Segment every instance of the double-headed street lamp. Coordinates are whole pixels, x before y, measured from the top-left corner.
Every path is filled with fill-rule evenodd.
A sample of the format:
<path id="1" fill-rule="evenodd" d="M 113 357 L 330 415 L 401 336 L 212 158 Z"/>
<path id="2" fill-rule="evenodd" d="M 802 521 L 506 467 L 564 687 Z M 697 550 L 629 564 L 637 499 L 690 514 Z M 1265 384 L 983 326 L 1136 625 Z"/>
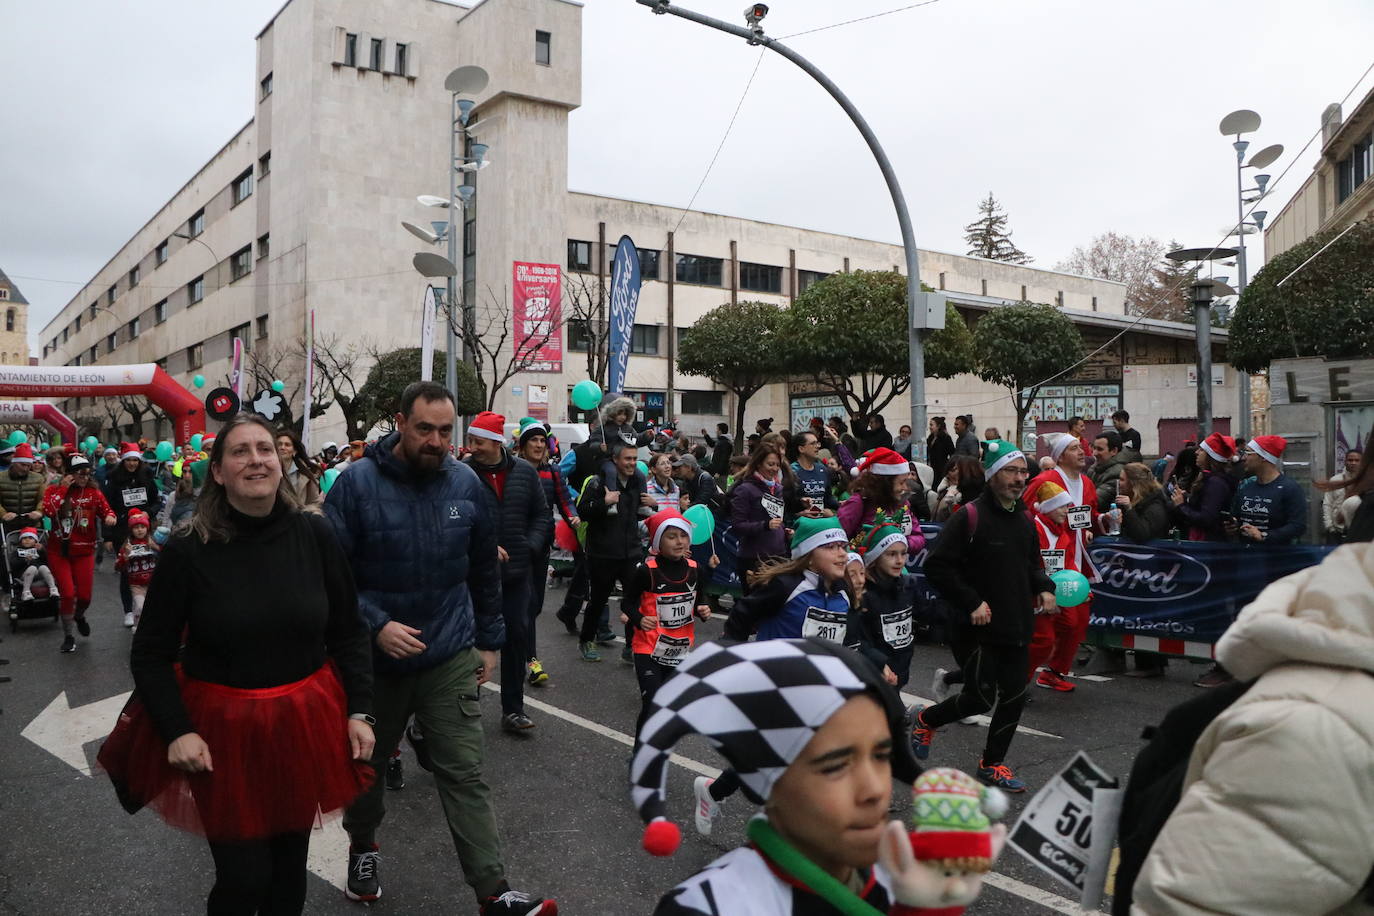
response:
<path id="1" fill-rule="evenodd" d="M 1212 433 L 1212 401 L 1211 318 L 1215 281 L 1198 277 L 1190 287 L 1190 301 L 1194 309 L 1197 355 L 1196 361 L 1198 442 Z M 1237 256 L 1237 249 L 1215 248 L 1180 249 L 1166 253 L 1165 257 L 1176 262 L 1196 261 L 1201 262 L 1223 260 Z"/>

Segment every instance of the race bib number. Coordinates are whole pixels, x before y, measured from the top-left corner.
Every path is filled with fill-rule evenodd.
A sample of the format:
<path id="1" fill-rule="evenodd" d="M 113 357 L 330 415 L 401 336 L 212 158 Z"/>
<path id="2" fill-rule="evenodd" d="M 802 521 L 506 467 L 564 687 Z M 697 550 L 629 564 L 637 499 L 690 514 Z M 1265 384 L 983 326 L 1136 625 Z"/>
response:
<path id="1" fill-rule="evenodd" d="M 847 614 L 814 607 L 808 607 L 802 629 L 802 637 L 817 637 L 836 643 L 842 643 L 847 629 Z"/>
<path id="2" fill-rule="evenodd" d="M 38 550 L 35 548 L 20 548 L 18 551 L 18 556 L 23 559 L 28 560 L 37 560 L 38 556 Z"/>
<path id="3" fill-rule="evenodd" d="M 138 488 L 136 489 L 127 489 L 122 491 L 122 498 L 124 506 L 127 508 L 143 505 L 148 501 L 145 488 Z"/>
<path id="4" fill-rule="evenodd" d="M 1040 551 L 1042 558 L 1044 568 L 1046 572 L 1051 574 L 1065 569 L 1065 550 L 1061 549 L 1045 549 Z"/>
<path id="5" fill-rule="evenodd" d="M 673 667 L 677 667 L 691 648 L 691 639 L 687 637 L 672 637 L 660 633 L 655 644 L 651 657 L 659 664 Z"/>
<path id="6" fill-rule="evenodd" d="M 893 649 L 902 650 L 910 646 L 913 640 L 913 616 L 911 606 L 899 611 L 881 615 L 881 626 L 884 641 Z"/>
<path id="7" fill-rule="evenodd" d="M 782 498 L 769 494 L 762 495 L 762 503 L 770 519 L 779 519 L 783 517 L 784 509 L 784 504 Z"/>
<path id="8" fill-rule="evenodd" d="M 1092 520 L 1090 507 L 1086 505 L 1071 507 L 1069 510 L 1067 516 L 1068 527 L 1072 530 L 1083 530 L 1091 527 Z"/>
<path id="9" fill-rule="evenodd" d="M 660 628 L 675 629 L 688 625 L 692 619 L 692 612 L 693 596 L 689 594 L 658 595 L 656 600 L 659 623 Z"/>

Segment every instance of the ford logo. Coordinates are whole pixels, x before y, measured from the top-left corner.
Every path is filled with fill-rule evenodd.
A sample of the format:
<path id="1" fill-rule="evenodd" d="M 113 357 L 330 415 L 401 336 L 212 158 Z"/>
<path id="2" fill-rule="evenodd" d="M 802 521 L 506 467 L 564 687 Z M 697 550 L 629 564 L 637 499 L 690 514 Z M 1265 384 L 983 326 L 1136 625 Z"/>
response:
<path id="1" fill-rule="evenodd" d="M 1195 595 L 1206 589 L 1210 581 L 1210 570 L 1203 562 L 1181 551 L 1152 546 L 1147 549 L 1117 544 L 1090 547 L 1090 554 L 1101 575 L 1101 581 L 1093 586 L 1095 592 L 1123 601 L 1150 602 L 1178 601 Z"/>

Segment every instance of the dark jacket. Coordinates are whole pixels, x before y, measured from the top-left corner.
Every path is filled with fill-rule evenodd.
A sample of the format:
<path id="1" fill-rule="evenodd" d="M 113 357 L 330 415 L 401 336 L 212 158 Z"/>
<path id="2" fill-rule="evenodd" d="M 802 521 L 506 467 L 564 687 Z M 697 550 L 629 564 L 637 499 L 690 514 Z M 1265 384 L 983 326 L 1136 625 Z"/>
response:
<path id="1" fill-rule="evenodd" d="M 706 505 L 718 520 L 725 520 L 727 507 L 726 499 L 715 480 L 709 472 L 699 470 L 694 481 L 679 481 L 682 494 L 688 497 L 690 505 Z"/>
<path id="2" fill-rule="evenodd" d="M 1106 461 L 1096 464 L 1089 473 L 1098 495 L 1098 510 L 1103 513 L 1108 512 L 1115 503 L 1119 488 L 1120 479 L 1126 464 L 1138 459 L 1138 455 L 1122 450 Z"/>
<path id="3" fill-rule="evenodd" d="M 978 438 L 970 427 L 959 437 L 954 446 L 954 455 L 967 455 L 974 458 L 981 458 L 981 446 Z"/>
<path id="4" fill-rule="evenodd" d="M 400 433 L 393 433 L 367 448 L 362 459 L 351 462 L 334 482 L 324 506 L 357 583 L 359 609 L 374 634 L 392 619 L 422 631 L 418 638 L 428 646 L 420 655 L 398 661 L 374 649 L 374 667 L 380 673 L 412 672 L 435 667 L 469 648 L 498 650 L 505 642 L 497 548 L 497 522 L 491 515 L 481 481 L 472 470 L 448 456 L 436 472 L 419 475 L 394 452 Z"/>
<path id="5" fill-rule="evenodd" d="M 621 484 L 616 514 L 609 514 L 605 499 L 605 483 L 598 477 L 590 477 L 586 483 L 577 502 L 578 515 L 587 525 L 583 550 L 589 558 L 624 560 L 641 558 L 642 550 L 638 528 L 638 509 L 643 492 L 640 488 L 640 478 L 637 474 Z"/>
<path id="6" fill-rule="evenodd" d="M 955 447 L 952 439 L 947 432 L 927 437 L 927 462 L 933 470 L 933 478 L 937 486 L 939 481 L 943 480 L 950 460 L 954 454 Z"/>
<path id="7" fill-rule="evenodd" d="M 557 466 L 547 461 L 536 468 L 544 494 L 546 504 L 558 513 L 566 523 L 571 524 L 571 519 L 576 516 L 575 508 L 569 498 L 569 492 L 561 472 Z M 545 552 L 550 549 L 551 544 L 547 542 L 544 546 Z"/>
<path id="8" fill-rule="evenodd" d="M 864 429 L 859 437 L 862 448 L 865 452 L 879 447 L 892 448 L 893 437 L 884 425 L 880 425 L 875 429 Z"/>
<path id="9" fill-rule="evenodd" d="M 1228 536 L 1224 529 L 1221 514 L 1229 510 L 1234 493 L 1234 485 L 1231 477 L 1226 473 L 1209 470 L 1202 472 L 1202 483 L 1190 491 L 1184 503 L 1174 507 L 1174 513 L 1180 524 L 1187 529 L 1187 539 L 1194 541 L 1227 542 Z"/>
<path id="10" fill-rule="evenodd" d="M 732 454 L 733 444 L 729 436 L 725 434 L 713 438 L 708 434 L 703 436 L 707 445 L 713 448 L 712 454 L 708 469 L 711 474 L 723 477 L 729 473 L 729 461 Z"/>
<path id="11" fill-rule="evenodd" d="M 1344 543 L 1368 542 L 1374 539 L 1374 492 L 1366 492 L 1353 518 L 1348 522 L 1344 539 Z"/>
<path id="12" fill-rule="evenodd" d="M 155 476 L 151 468 L 141 462 L 136 470 L 131 473 L 121 463 L 109 471 L 102 489 L 111 510 L 116 515 L 117 523 L 113 528 L 107 528 L 104 533 L 104 539 L 120 545 L 127 536 L 127 521 L 129 510 L 136 508 L 141 509 L 148 514 L 151 523 L 155 520 L 160 510 L 162 498 L 155 481 Z"/>
<path id="13" fill-rule="evenodd" d="M 1171 505 L 1161 489 L 1134 506 L 1123 510 L 1121 525 L 1122 534 L 1139 544 L 1150 540 L 1166 538 L 1171 530 Z"/>
<path id="14" fill-rule="evenodd" d="M 506 551 L 508 558 L 501 566 L 502 581 L 528 578 L 534 557 L 542 556 L 552 541 L 553 520 L 538 473 L 528 462 L 516 459 L 503 450 L 502 463 L 506 474 L 500 497 L 479 465 L 469 455 L 464 461 L 478 476 L 482 482 L 492 516 L 497 522 L 497 544 Z"/>
<path id="15" fill-rule="evenodd" d="M 915 604 L 915 591 L 909 576 L 892 577 L 876 573 L 870 568 L 860 607 L 852 610 L 849 619 L 849 646 L 869 658 L 879 670 L 886 666 L 899 678 L 899 686 L 904 686 L 908 679 L 914 650 Z"/>
<path id="16" fill-rule="evenodd" d="M 950 517 L 923 564 L 929 582 L 953 608 L 951 626 L 958 632 L 983 644 L 1027 646 L 1034 627 L 1033 603 L 1039 592 L 1055 592 L 1054 584 L 1042 568 L 1037 534 L 1023 504 L 1018 500 L 1010 510 L 1003 508 L 989 490 Z M 969 616 L 985 601 L 991 610 L 991 622 L 985 625 L 973 626 Z M 971 538 L 968 505 L 976 506 L 977 524 Z"/>
<path id="17" fill-rule="evenodd" d="M 41 469 L 36 472 L 32 470 L 22 479 L 15 476 L 8 470 L 0 475 L 0 510 L 22 515 L 39 510 L 43 493 L 46 487 L 46 475 Z"/>
<path id="18" fill-rule="evenodd" d="M 754 474 L 736 483 L 729 497 L 731 526 L 738 540 L 738 556 L 742 558 L 775 557 L 788 555 L 784 527 L 769 528 L 771 517 L 763 502 L 767 488 Z M 783 487 L 779 484 L 775 495 L 777 499 L 785 501 Z"/>

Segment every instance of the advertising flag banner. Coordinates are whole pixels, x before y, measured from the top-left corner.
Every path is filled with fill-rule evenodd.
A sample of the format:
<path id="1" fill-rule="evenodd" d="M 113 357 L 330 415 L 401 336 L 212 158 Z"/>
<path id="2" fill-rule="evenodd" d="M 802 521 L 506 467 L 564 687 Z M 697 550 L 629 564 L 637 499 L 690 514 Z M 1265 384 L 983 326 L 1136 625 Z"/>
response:
<path id="1" fill-rule="evenodd" d="M 513 262 L 512 333 L 517 361 L 527 362 L 523 371 L 562 373 L 561 269 L 559 265 L 523 262 Z"/>
<path id="2" fill-rule="evenodd" d="M 307 346 L 305 358 L 305 375 L 302 431 L 301 435 L 302 443 L 307 456 L 311 454 L 311 424 L 312 396 L 315 370 L 314 358 L 315 312 L 312 308 L 307 317 Z"/>
<path id="3" fill-rule="evenodd" d="M 434 335 L 436 319 L 436 295 L 433 286 L 427 286 L 424 298 L 422 315 L 421 344 L 421 381 L 432 381 L 432 368 L 434 352 Z"/>
<path id="4" fill-rule="evenodd" d="M 610 296 L 609 357 L 608 391 L 617 394 L 623 393 L 641 281 L 640 265 L 637 249 L 629 236 L 621 236 L 613 260 Z"/>
<path id="5" fill-rule="evenodd" d="M 233 341 L 233 350 L 230 377 L 230 387 L 236 396 L 242 399 L 243 393 L 242 377 L 243 359 L 243 342 L 241 338 L 235 337 Z"/>

